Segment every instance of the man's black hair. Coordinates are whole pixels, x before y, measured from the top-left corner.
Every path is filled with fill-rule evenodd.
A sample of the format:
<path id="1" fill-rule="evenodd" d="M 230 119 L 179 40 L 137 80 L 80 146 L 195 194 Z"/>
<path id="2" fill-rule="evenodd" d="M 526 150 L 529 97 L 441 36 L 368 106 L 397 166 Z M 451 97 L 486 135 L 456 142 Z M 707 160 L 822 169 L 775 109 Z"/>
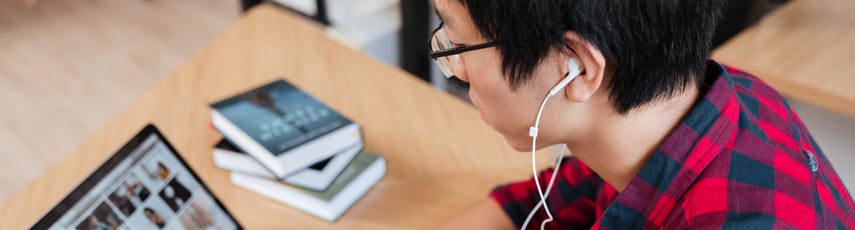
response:
<path id="1" fill-rule="evenodd" d="M 501 42 L 497 48 L 502 58 L 502 70 L 511 88 L 515 90 L 530 78 L 538 65 L 552 50 L 565 48 L 563 37 L 565 31 L 573 30 L 603 53 L 609 66 L 613 67 L 613 75 L 607 87 L 610 99 L 617 112 L 624 114 L 654 100 L 669 97 L 683 90 L 691 84 L 703 84 L 705 75 L 706 60 L 710 52 L 711 41 L 720 15 L 721 2 L 717 0 L 459 0 L 468 10 L 475 25 L 486 39 Z"/>

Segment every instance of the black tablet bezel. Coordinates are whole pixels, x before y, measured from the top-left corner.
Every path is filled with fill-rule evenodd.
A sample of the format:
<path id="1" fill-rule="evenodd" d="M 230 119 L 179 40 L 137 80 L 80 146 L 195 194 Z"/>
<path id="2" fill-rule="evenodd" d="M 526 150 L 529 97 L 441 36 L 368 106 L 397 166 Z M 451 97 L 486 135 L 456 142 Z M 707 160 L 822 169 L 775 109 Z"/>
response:
<path id="1" fill-rule="evenodd" d="M 50 227 L 95 186 L 102 178 L 108 174 L 121 162 L 126 158 L 144 142 L 148 138 L 153 134 L 166 145 L 169 150 L 200 184 L 203 189 L 209 194 L 221 210 L 237 225 L 237 229 L 244 229 L 241 225 L 203 181 L 187 163 L 169 142 L 161 132 L 152 124 L 147 124 L 143 129 L 85 179 L 71 192 L 49 211 L 30 227 L 30 229 L 46 229 Z"/>

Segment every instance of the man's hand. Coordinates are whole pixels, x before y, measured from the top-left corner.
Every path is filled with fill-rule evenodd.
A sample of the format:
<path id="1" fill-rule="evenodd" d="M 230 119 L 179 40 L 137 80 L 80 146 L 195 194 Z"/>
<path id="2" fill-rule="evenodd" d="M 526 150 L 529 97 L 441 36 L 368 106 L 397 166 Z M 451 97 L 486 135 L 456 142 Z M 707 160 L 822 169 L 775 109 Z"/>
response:
<path id="1" fill-rule="evenodd" d="M 444 225 L 439 229 L 515 229 L 515 227 L 508 216 L 496 202 L 489 198 L 477 203 Z"/>

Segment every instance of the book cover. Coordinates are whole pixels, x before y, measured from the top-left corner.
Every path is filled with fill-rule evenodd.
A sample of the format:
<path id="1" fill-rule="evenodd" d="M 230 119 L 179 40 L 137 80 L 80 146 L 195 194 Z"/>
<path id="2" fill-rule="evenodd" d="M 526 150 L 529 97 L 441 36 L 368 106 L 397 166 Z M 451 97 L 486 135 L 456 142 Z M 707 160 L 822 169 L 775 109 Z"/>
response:
<path id="1" fill-rule="evenodd" d="M 350 147 L 332 157 L 319 162 L 288 177 L 279 180 L 289 184 L 318 191 L 326 190 L 332 183 L 334 179 L 338 176 L 363 148 L 361 141 L 360 144 Z M 265 178 L 273 180 L 278 180 L 267 168 L 262 165 L 252 156 L 243 152 L 223 138 L 215 147 L 213 152 L 215 165 L 219 168 L 252 176 Z"/>
<path id="2" fill-rule="evenodd" d="M 243 156 L 242 158 L 249 160 L 253 160 L 251 156 L 246 153 L 235 146 L 226 139 L 223 139 L 215 145 L 215 149 L 219 149 L 228 151 L 235 154 Z M 307 170 L 323 171 L 325 168 L 334 157 L 331 157 L 316 163 L 308 167 Z M 260 168 L 264 166 L 259 165 Z M 260 169 L 267 170 L 262 168 Z"/>
<path id="3" fill-rule="evenodd" d="M 353 160 L 333 182 L 327 190 L 321 191 L 315 191 L 284 184 L 281 185 L 288 186 L 301 192 L 327 202 L 331 202 L 334 198 L 343 192 L 345 188 L 349 185 L 361 174 L 380 158 L 379 156 L 369 153 L 363 152 L 357 155 Z"/>
<path id="4" fill-rule="evenodd" d="M 382 179 L 386 171 L 385 158 L 363 151 L 357 155 L 345 169 L 325 191 L 310 190 L 268 179 L 250 176 L 232 171 L 231 177 L 232 183 L 279 201 L 329 221 L 334 221 L 339 217 L 367 192 Z"/>
<path id="5" fill-rule="evenodd" d="M 350 125 L 353 122 L 308 94 L 283 80 L 278 80 L 261 87 L 224 100 L 210 106 L 217 112 L 275 156 L 285 153 L 292 149 L 340 128 Z"/>

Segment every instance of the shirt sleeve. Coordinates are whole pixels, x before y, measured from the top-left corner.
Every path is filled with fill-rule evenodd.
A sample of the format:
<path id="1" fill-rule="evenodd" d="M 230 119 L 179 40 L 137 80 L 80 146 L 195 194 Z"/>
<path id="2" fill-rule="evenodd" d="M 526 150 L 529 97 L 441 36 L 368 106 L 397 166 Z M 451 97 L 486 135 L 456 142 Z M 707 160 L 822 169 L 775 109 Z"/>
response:
<path id="1" fill-rule="evenodd" d="M 566 157 L 547 199 L 547 203 L 555 219 L 547 225 L 560 226 L 564 229 L 590 228 L 595 222 L 598 214 L 596 198 L 604 182 L 592 171 L 580 161 L 572 157 Z M 527 180 L 499 186 L 492 191 L 491 198 L 498 203 L 519 229 L 531 211 L 540 200 L 533 177 Z M 540 208 L 528 225 L 528 229 L 539 229 L 542 221 L 548 217 L 544 210 Z M 554 171 L 553 169 L 548 169 L 539 173 L 538 178 L 544 191 Z"/>

